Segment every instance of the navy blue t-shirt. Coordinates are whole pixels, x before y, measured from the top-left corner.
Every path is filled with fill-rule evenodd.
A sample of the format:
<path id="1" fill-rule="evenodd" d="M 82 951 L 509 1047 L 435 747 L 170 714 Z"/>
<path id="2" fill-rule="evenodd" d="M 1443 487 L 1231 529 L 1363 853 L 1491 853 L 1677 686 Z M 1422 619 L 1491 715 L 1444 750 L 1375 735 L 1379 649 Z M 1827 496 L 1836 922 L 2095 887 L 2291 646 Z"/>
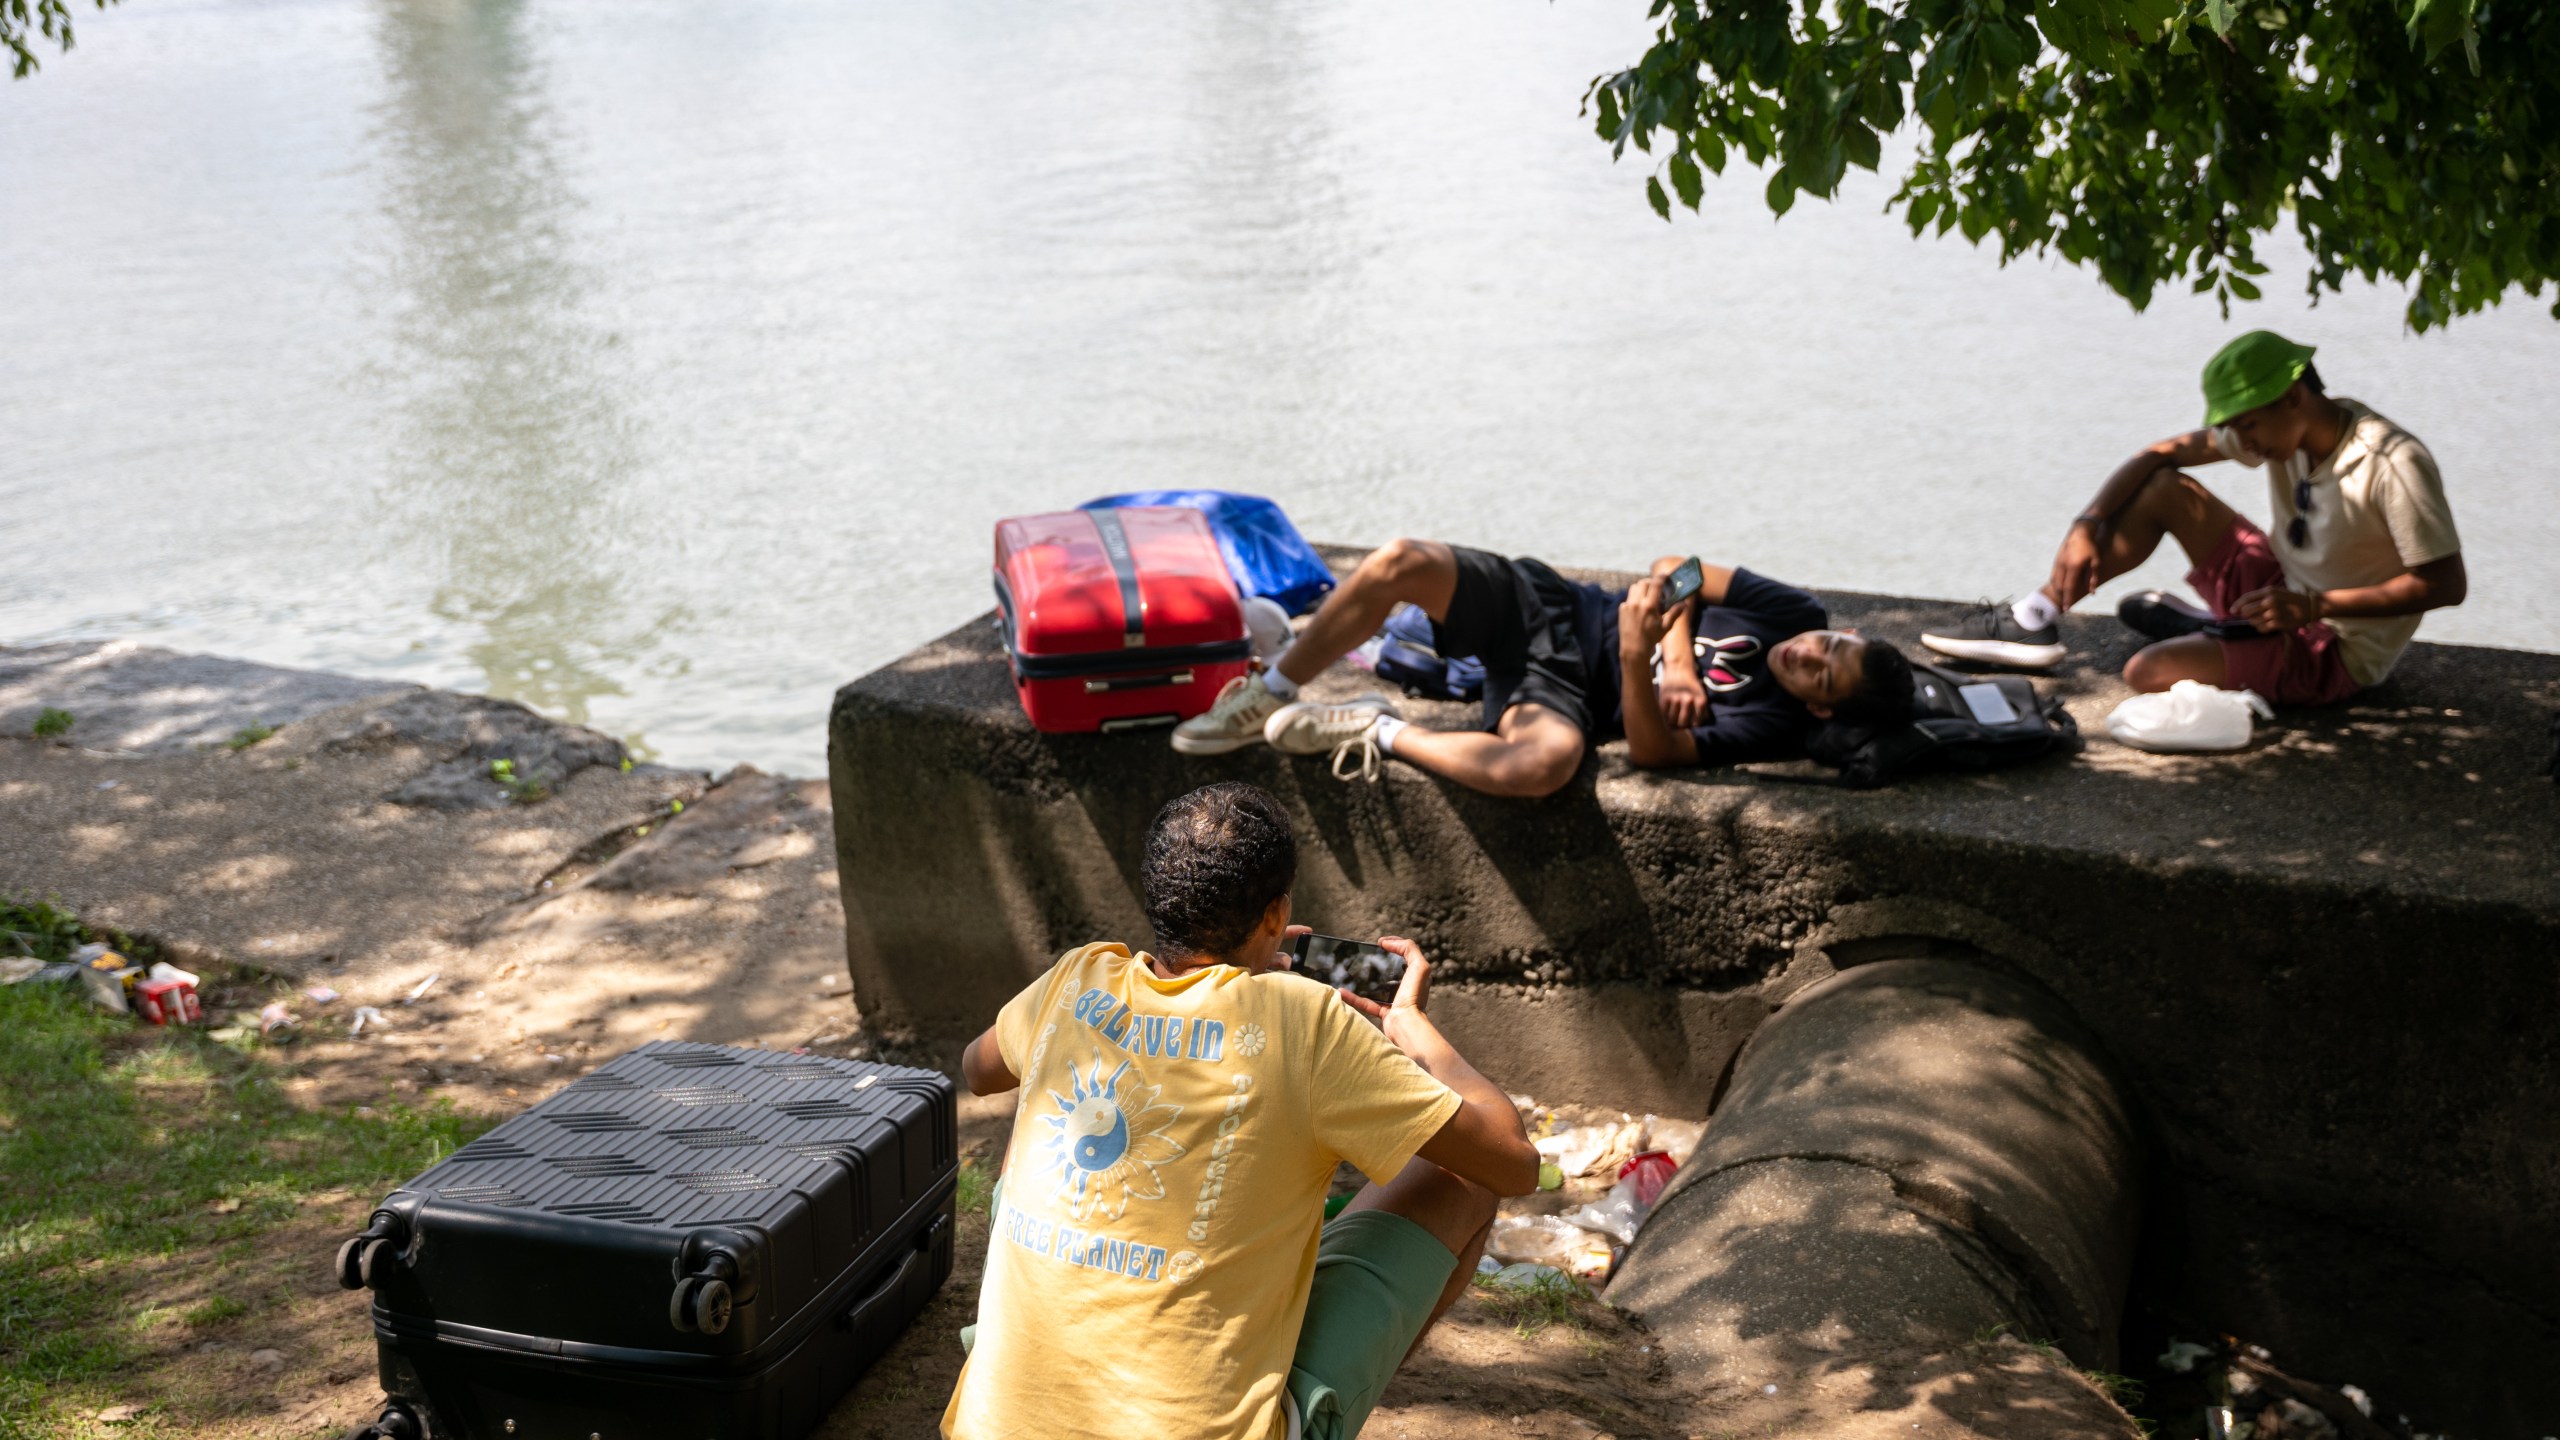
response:
<path id="1" fill-rule="evenodd" d="M 1723 603 L 1704 607 L 1696 619 L 1694 647 L 1709 703 L 1706 722 L 1691 729 L 1701 766 L 1800 758 L 1817 719 L 1768 672 L 1768 651 L 1797 634 L 1828 628 L 1828 613 L 1809 593 L 1737 567 Z M 1590 699 L 1597 729 L 1592 743 L 1623 735 L 1618 648 L 1618 610 L 1627 592 L 1580 585 L 1578 632 L 1594 682 Z"/>

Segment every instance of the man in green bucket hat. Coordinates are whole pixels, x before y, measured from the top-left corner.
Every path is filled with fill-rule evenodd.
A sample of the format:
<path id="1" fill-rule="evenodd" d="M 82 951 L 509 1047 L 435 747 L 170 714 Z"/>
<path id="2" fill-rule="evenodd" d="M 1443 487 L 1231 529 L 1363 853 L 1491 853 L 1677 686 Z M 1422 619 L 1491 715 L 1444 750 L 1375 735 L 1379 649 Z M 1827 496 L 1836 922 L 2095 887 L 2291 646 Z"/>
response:
<path id="1" fill-rule="evenodd" d="M 2130 596 L 2119 606 L 2119 618 L 2154 640 L 2126 664 L 2123 677 L 2136 692 L 2164 691 L 2181 679 L 2254 692 L 2278 704 L 2332 704 L 2386 678 L 2427 610 L 2461 603 L 2468 582 L 2438 468 L 2423 442 L 2358 401 L 2328 396 L 2308 347 L 2261 329 L 2227 343 L 2204 367 L 2205 427 L 2152 444 L 2117 468 L 2069 528 L 2044 584 L 2021 600 L 1989 605 L 1921 640 L 1942 654 L 2016 668 L 2048 669 L 2065 658 L 2057 624 L 2061 614 L 2105 582 L 2145 562 L 2164 538 L 2174 537 L 2191 562 L 2188 580 L 2210 608 L 2200 610 L 2157 590 Z M 2274 524 L 2263 531 L 2208 491 L 2187 469 L 2223 460 L 2268 469 Z"/>

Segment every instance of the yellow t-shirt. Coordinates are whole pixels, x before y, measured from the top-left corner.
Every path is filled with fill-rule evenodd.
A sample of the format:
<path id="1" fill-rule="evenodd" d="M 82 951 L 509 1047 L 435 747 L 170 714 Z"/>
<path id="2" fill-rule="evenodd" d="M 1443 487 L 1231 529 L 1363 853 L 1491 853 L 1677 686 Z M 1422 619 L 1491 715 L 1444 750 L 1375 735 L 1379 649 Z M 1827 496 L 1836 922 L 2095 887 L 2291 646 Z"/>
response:
<path id="1" fill-rule="evenodd" d="M 942 1434 L 959 1440 L 1148 1434 L 1196 1440 L 1269 1440 L 1285 1433 L 1281 1395 L 1311 1287 L 1324 1194 L 1343 1159 L 1380 1182 L 1392 1178 L 1462 1104 L 1321 983 L 1284 972 L 1256 974 L 1219 964 L 1166 981 L 1121 944 L 1095 944 L 1072 951 L 1002 1010 L 995 1028 L 1004 1063 L 1024 1081 L 989 1243 L 975 1345 L 943 1418 Z"/>
<path id="2" fill-rule="evenodd" d="M 2269 469 L 2273 516 L 2267 535 L 2291 588 L 2305 593 L 2372 586 L 2459 551 L 2460 544 L 2434 457 L 2417 437 L 2355 400 L 2338 399 L 2350 419 L 2335 452 L 2315 470 L 2299 452 Z M 2326 621 L 2340 636 L 2342 662 L 2358 684 L 2371 686 L 2385 679 L 2420 626 L 2420 614 L 2384 617 L 2331 617 Z M 2252 467 L 2266 463 L 2224 426 L 2212 431 L 2215 447 L 2227 458 Z M 2287 533 L 2297 515 L 2306 521 L 2305 544 L 2293 546 Z M 2295 482 L 2307 483 L 2311 504 L 2306 513 L 2295 506 Z"/>

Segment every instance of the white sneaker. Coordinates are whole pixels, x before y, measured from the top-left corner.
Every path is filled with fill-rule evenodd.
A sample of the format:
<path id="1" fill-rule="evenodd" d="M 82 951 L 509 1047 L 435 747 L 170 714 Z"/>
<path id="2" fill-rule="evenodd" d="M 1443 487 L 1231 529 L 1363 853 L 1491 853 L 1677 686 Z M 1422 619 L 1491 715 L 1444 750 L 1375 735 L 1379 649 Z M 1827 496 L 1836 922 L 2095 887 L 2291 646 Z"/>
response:
<path id="1" fill-rule="evenodd" d="M 2018 622 L 2009 602 L 1983 602 L 1956 623 L 1920 636 L 1923 645 L 1951 657 L 2021 669 L 2050 670 L 2069 655 L 2053 623 L 2031 631 Z"/>
<path id="2" fill-rule="evenodd" d="M 1266 686 L 1257 672 L 1230 679 L 1209 711 L 1178 724 L 1173 733 L 1172 746 L 1179 753 L 1210 756 L 1229 752 L 1263 740 L 1266 722 L 1287 703 Z"/>
<path id="3" fill-rule="evenodd" d="M 1361 779 L 1376 780 L 1379 757 L 1373 731 L 1380 716 L 1400 713 L 1389 699 L 1372 693 L 1346 702 L 1300 701 L 1283 707 L 1269 717 L 1263 737 L 1282 753 L 1296 755 L 1333 754 L 1336 778 L 1354 778 L 1345 770 L 1347 761 Z"/>

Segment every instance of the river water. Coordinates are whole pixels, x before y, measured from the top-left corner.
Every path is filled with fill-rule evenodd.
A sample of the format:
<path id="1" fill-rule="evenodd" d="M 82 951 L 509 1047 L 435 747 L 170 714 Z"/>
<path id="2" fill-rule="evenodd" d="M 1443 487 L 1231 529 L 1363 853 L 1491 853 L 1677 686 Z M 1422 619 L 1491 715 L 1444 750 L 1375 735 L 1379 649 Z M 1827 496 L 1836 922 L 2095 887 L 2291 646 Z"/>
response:
<path id="1" fill-rule="evenodd" d="M 1273 494 L 1320 539 L 1425 534 L 1595 565 L 1688 549 L 1812 584 L 1970 598 L 2032 586 L 2065 519 L 2124 453 L 2197 419 L 2196 368 L 2229 333 L 2268 323 L 2321 346 L 2324 373 L 2425 436 L 2446 471 L 2474 577 L 2470 603 L 2428 621 L 2431 638 L 2549 649 L 2560 628 L 2560 521 L 2550 500 L 2560 329 L 2533 300 L 2412 338 L 2393 291 L 2218 311 L 2183 295 L 2136 316 L 2086 274 L 1912 238 L 1880 213 L 1881 183 L 1771 221 L 1748 175 L 1711 188 L 1707 215 L 1662 225 L 1576 113 L 1584 83 L 1641 52 L 1642 6 L 1629 0 L 1211 0 L 1143 6 L 1071 0 L 619 0 L 128 0 L 78 17 L 81 46 L 0 97 L 0 639 L 103 635 L 497 692 L 620 734 L 673 762 L 819 771 L 831 689 L 982 608 L 990 522 L 1124 488 L 1208 484 Z M 2262 480 L 2222 466 L 2221 493 L 2262 515 Z"/>

